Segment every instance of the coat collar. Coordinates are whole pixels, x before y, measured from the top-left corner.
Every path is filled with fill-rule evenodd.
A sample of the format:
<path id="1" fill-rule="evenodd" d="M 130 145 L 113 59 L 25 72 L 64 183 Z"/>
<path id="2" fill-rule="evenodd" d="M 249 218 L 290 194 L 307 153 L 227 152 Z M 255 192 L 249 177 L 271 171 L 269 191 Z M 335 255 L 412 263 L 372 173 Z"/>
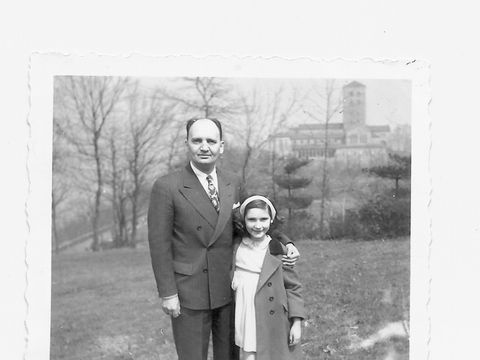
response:
<path id="1" fill-rule="evenodd" d="M 272 275 L 278 268 L 282 266 L 281 256 L 286 253 L 286 248 L 278 240 L 272 239 L 269 244 L 269 246 L 265 256 L 258 282 L 256 291 L 258 292 L 265 284 Z"/>
<path id="2" fill-rule="evenodd" d="M 257 286 L 256 293 L 266 284 L 268 280 L 277 269 L 282 266 L 282 262 L 279 257 L 271 254 L 269 250 L 267 250 L 262 267 L 262 270 L 260 274 Z"/>

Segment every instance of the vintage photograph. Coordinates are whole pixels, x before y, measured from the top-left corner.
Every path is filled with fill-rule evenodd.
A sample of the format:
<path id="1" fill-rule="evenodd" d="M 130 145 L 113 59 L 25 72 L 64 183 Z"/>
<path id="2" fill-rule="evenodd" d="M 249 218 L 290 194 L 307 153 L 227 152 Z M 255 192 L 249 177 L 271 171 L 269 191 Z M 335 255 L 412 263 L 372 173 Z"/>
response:
<path id="1" fill-rule="evenodd" d="M 383 78 L 208 77 L 204 76 L 173 77 L 58 75 L 53 78 L 51 244 L 51 306 L 50 359 L 166 360 L 293 359 L 408 360 L 410 345 L 410 273 L 412 126 L 412 80 Z"/>

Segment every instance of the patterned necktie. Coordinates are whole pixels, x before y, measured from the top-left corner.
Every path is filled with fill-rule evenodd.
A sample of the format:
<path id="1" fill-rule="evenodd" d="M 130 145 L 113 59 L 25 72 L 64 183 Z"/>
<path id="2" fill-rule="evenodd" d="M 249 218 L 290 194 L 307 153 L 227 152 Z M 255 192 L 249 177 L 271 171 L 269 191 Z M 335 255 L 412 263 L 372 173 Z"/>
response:
<path id="1" fill-rule="evenodd" d="M 214 185 L 213 182 L 211 175 L 209 175 L 207 176 L 208 188 L 208 194 L 211 201 L 218 214 L 219 211 L 219 198 L 217 190 Z"/>

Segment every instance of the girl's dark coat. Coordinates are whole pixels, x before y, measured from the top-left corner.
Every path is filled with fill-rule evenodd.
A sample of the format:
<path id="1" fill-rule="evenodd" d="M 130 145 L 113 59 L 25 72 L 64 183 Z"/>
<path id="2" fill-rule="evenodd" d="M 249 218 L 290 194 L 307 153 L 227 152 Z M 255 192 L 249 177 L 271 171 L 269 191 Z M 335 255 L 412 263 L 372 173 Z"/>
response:
<path id="1" fill-rule="evenodd" d="M 301 345 L 288 346 L 288 340 L 290 328 L 290 319 L 294 317 L 305 318 L 304 303 L 301 294 L 301 286 L 295 269 L 282 266 L 281 258 L 284 252 L 284 246 L 276 240 L 271 240 L 263 265 L 256 291 L 255 302 L 257 345 L 256 360 L 276 360 L 301 359 Z M 234 250 L 234 258 L 240 242 L 237 240 Z"/>

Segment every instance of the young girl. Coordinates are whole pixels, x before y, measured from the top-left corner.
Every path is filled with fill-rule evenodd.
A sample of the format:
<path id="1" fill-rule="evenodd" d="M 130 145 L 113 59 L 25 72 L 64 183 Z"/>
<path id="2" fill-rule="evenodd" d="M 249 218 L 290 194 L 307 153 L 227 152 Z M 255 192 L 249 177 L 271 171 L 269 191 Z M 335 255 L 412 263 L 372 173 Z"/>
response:
<path id="1" fill-rule="evenodd" d="M 239 239 L 234 252 L 234 262 L 235 266 L 232 287 L 235 291 L 235 343 L 240 349 L 240 360 L 283 360 L 300 358 L 301 354 L 300 344 L 301 330 L 301 321 L 304 317 L 304 309 L 301 288 L 296 272 L 292 267 L 282 266 L 281 258 L 285 251 L 285 247 L 278 241 L 273 239 L 267 234 L 276 216 L 276 211 L 272 203 L 265 197 L 256 195 L 246 199 L 240 207 L 240 213 L 243 225 L 243 237 Z"/>

